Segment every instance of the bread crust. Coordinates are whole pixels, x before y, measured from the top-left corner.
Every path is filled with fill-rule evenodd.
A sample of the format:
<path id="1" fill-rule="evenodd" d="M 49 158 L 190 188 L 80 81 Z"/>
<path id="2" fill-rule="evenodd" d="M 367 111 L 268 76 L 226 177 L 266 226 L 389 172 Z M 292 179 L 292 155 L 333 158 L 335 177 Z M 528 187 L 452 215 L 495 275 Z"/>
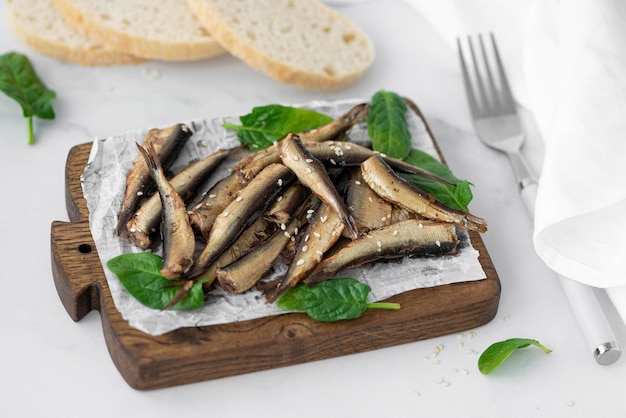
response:
<path id="1" fill-rule="evenodd" d="M 101 44 L 86 38 L 82 42 L 83 35 L 78 32 L 71 42 L 60 39 L 52 39 L 25 20 L 25 16 L 19 13 L 15 4 L 18 0 L 8 0 L 7 5 L 7 18 L 9 26 L 16 37 L 29 47 L 43 55 L 59 60 L 85 66 L 112 66 L 142 63 L 143 59 L 113 50 Z M 57 24 L 64 25 L 61 15 L 51 14 L 51 19 L 59 18 Z M 52 0 L 37 0 L 41 2 L 50 1 L 50 8 L 53 14 Z"/>
<path id="2" fill-rule="evenodd" d="M 243 32 L 232 24 L 233 20 L 237 21 L 237 16 L 230 15 L 222 6 L 219 0 L 215 1 L 203 0 L 188 0 L 189 5 L 198 18 L 227 51 L 244 61 L 251 67 L 263 72 L 276 80 L 306 89 L 319 90 L 334 90 L 350 85 L 362 77 L 372 64 L 374 59 L 374 48 L 368 36 L 355 24 L 334 10 L 315 0 L 297 0 L 299 7 L 304 3 L 313 10 L 315 14 L 322 16 L 330 16 L 333 21 L 332 25 L 338 25 L 355 38 L 354 48 L 361 48 L 362 59 L 347 69 L 335 70 L 333 60 L 340 61 L 342 57 L 336 56 L 336 52 L 330 52 L 321 58 L 326 60 L 326 67 L 322 69 L 314 69 L 306 64 L 300 65 L 292 60 L 282 58 L 277 56 L 271 48 L 262 48 L 250 41 Z M 261 7 L 272 7 L 268 2 L 256 0 L 236 2 L 251 15 Z M 300 24 L 298 15 L 285 15 L 294 22 L 289 24 L 295 25 Z M 313 46 L 317 51 L 324 50 L 323 38 L 318 45 Z M 273 6 L 278 8 L 277 2 L 273 2 Z M 320 26 L 325 23 L 319 22 Z"/>
<path id="3" fill-rule="evenodd" d="M 172 61 L 185 61 L 209 58 L 225 52 L 219 43 L 205 31 L 202 36 L 185 39 L 176 39 L 172 36 L 167 38 L 146 36 L 139 33 L 145 32 L 140 29 L 130 30 L 122 30 L 112 25 L 108 24 L 102 19 L 80 8 L 73 0 L 54 0 L 54 4 L 69 24 L 87 36 L 103 43 L 113 49 L 146 59 L 156 59 Z"/>

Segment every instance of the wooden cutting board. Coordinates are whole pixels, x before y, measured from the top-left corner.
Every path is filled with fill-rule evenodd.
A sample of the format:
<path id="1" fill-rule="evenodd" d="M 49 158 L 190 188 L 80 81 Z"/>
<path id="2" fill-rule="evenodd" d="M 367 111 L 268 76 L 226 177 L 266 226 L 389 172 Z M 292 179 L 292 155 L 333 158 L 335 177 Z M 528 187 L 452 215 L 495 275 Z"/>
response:
<path id="1" fill-rule="evenodd" d="M 51 253 L 53 277 L 61 301 L 73 320 L 78 321 L 93 309 L 100 312 L 105 340 L 114 364 L 130 386 L 142 390 L 162 388 L 302 363 L 387 347 L 463 331 L 489 322 L 496 315 L 500 294 L 500 282 L 480 235 L 470 233 L 472 244 L 480 253 L 479 260 L 488 278 L 483 280 L 418 289 L 389 298 L 403 307 L 399 311 L 369 310 L 359 319 L 329 323 L 322 323 L 311 320 L 305 314 L 293 313 L 223 325 L 183 328 L 158 336 L 151 336 L 129 326 L 115 307 L 88 224 L 88 210 L 82 194 L 80 178 L 88 160 L 91 142 L 73 147 L 68 154 L 65 171 L 66 205 L 70 222 L 53 221 L 51 228 Z"/>

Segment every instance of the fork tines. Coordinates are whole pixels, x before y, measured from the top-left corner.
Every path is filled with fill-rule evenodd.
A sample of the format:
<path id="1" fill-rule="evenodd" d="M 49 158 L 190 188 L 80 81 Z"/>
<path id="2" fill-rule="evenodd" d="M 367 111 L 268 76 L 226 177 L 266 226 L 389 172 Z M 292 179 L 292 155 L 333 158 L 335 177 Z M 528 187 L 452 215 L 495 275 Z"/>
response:
<path id="1" fill-rule="evenodd" d="M 482 34 L 478 34 L 482 62 L 478 59 L 471 36 L 466 37 L 473 71 L 473 78 L 466 62 L 460 38 L 457 38 L 457 44 L 464 82 L 467 92 L 467 96 L 471 113 L 474 119 L 501 114 L 515 113 L 515 105 L 499 54 L 494 35 L 490 34 L 492 46 L 492 56 L 489 60 Z M 494 76 L 492 69 L 494 65 L 497 72 L 497 80 Z M 491 60 L 495 64 L 490 64 Z"/>

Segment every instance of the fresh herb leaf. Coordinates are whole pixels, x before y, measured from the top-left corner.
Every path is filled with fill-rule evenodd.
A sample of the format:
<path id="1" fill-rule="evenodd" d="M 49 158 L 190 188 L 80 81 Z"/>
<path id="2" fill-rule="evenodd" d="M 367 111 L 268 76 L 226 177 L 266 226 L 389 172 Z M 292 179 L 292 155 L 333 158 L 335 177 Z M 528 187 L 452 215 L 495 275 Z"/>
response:
<path id="1" fill-rule="evenodd" d="M 522 338 L 514 338 L 499 342 L 493 344 L 484 351 L 479 358 L 478 363 L 478 367 L 481 373 L 485 374 L 489 374 L 495 369 L 515 351 L 515 350 L 533 345 L 539 348 L 548 354 L 553 351 L 536 341 L 538 340 Z"/>
<path id="2" fill-rule="evenodd" d="M 417 175 L 407 174 L 400 174 L 406 179 L 424 191 L 432 195 L 439 201 L 452 208 L 464 211 L 468 211 L 468 206 L 473 197 L 470 187 L 471 183 L 466 180 L 460 180 L 444 165 L 426 152 L 413 148 L 405 159 L 406 162 L 431 172 L 453 183 L 453 185 L 449 185 Z"/>
<path id="3" fill-rule="evenodd" d="M 107 266 L 118 278 L 125 289 L 136 299 L 145 306 L 155 309 L 164 309 L 182 286 L 176 286 L 172 281 L 167 279 L 160 274 L 163 259 L 159 256 L 148 252 L 122 254 L 108 261 Z M 170 309 L 177 310 L 190 310 L 198 308 L 204 302 L 204 295 L 202 287 L 203 279 L 195 283 L 187 295 L 179 302 Z"/>
<path id="4" fill-rule="evenodd" d="M 268 147 L 285 136 L 290 133 L 299 133 L 322 126 L 332 121 L 332 117 L 317 112 L 312 110 L 279 105 L 274 104 L 260 107 L 254 107 L 251 113 L 240 117 L 241 125 L 236 125 L 228 123 L 223 124 L 224 128 L 236 130 L 238 136 L 242 143 L 246 144 L 252 149 L 257 150 Z"/>
<path id="5" fill-rule="evenodd" d="M 36 73 L 29 59 L 24 55 L 14 52 L 11 52 L 0 55 L 0 90 L 19 103 L 23 111 L 23 116 L 27 119 L 28 133 L 28 144 L 34 144 L 33 117 L 34 116 L 44 119 L 54 119 L 55 115 L 52 107 L 51 102 L 56 96 L 55 92 L 47 88 L 39 78 Z"/>
<path id="6" fill-rule="evenodd" d="M 287 291 L 277 299 L 276 304 L 282 310 L 306 312 L 313 319 L 324 322 L 329 322 L 360 317 L 368 308 L 391 309 L 400 309 L 400 305 L 395 303 L 367 303 L 367 297 L 371 290 L 369 286 L 351 278 L 339 278 L 322 282 L 310 287 L 303 283 Z"/>
<path id="7" fill-rule="evenodd" d="M 396 93 L 380 90 L 372 96 L 371 106 L 367 118 L 368 134 L 372 142 L 373 149 L 391 157 L 403 159 L 408 155 L 411 149 L 411 136 L 406 119 L 407 106 L 403 98 Z"/>

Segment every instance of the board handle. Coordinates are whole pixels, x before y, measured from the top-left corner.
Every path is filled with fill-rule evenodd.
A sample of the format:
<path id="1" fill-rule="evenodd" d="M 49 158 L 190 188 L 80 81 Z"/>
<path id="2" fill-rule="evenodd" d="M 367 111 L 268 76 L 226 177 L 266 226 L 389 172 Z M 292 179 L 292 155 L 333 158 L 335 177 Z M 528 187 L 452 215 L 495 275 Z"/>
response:
<path id="1" fill-rule="evenodd" d="M 52 271 L 56 288 L 60 298 L 67 312 L 74 321 L 78 321 L 93 310 L 100 310 L 100 286 L 97 279 L 98 274 L 102 274 L 102 269 L 96 247 L 90 232 L 88 221 L 82 221 L 73 223 L 57 221 L 53 221 L 51 227 L 51 247 Z"/>

